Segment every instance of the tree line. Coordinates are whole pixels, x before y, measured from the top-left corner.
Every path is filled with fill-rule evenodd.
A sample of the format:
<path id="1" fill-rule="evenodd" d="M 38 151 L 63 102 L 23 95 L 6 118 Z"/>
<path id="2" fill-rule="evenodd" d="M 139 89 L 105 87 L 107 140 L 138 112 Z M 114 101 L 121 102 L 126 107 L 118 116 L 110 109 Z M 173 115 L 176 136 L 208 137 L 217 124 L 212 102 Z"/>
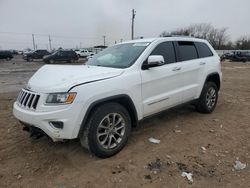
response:
<path id="1" fill-rule="evenodd" d="M 165 31 L 160 34 L 161 38 L 162 37 L 177 35 L 190 36 L 198 38 L 200 38 L 208 40 L 213 47 L 217 50 L 250 50 L 250 35 L 248 36 L 242 36 L 240 37 L 235 41 L 234 42 L 230 40 L 230 37 L 228 33 L 228 28 L 225 27 L 221 28 L 216 28 L 212 25 L 207 23 L 200 23 L 198 24 L 193 24 L 187 27 L 179 28 L 175 30 L 171 31 Z"/>

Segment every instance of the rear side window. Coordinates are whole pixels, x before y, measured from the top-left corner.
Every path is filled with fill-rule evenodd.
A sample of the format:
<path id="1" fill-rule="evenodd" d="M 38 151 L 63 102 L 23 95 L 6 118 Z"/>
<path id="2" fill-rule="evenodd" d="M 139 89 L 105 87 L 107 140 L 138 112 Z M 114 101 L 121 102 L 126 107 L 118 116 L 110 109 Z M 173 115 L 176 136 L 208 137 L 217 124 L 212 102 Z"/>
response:
<path id="1" fill-rule="evenodd" d="M 207 44 L 200 42 L 196 42 L 195 44 L 200 58 L 203 58 L 213 56 L 213 54 L 209 47 L 208 48 Z"/>
<path id="2" fill-rule="evenodd" d="M 186 61 L 188 60 L 197 59 L 198 57 L 197 51 L 195 46 L 193 42 L 179 41 L 178 43 L 179 49 L 180 62 L 181 61 Z"/>
<path id="3" fill-rule="evenodd" d="M 172 42 L 164 42 L 160 44 L 152 51 L 153 52 L 149 55 L 162 55 L 164 58 L 165 63 L 168 64 L 176 62 L 176 59 L 174 47 Z"/>

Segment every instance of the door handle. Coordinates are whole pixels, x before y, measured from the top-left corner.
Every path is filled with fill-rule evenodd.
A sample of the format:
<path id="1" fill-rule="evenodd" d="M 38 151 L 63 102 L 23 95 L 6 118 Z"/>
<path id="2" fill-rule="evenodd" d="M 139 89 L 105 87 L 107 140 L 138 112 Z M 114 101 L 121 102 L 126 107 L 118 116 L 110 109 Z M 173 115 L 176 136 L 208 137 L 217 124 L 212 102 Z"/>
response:
<path id="1" fill-rule="evenodd" d="M 181 67 L 176 67 L 171 70 L 173 71 L 177 71 L 181 70 Z"/>
<path id="2" fill-rule="evenodd" d="M 205 65 L 207 63 L 205 62 L 200 62 L 200 65 Z"/>

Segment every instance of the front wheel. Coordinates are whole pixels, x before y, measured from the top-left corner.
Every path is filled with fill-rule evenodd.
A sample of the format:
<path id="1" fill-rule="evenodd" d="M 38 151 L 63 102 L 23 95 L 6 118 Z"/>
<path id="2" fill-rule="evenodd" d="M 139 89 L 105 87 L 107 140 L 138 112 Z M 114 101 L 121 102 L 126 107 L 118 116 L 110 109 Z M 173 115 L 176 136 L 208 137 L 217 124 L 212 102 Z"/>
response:
<path id="1" fill-rule="evenodd" d="M 81 143 L 83 147 L 87 148 L 90 152 L 97 156 L 102 158 L 106 158 L 112 156 L 116 154 L 126 145 L 131 129 L 131 119 L 129 114 L 127 110 L 121 105 L 117 103 L 106 103 L 96 108 L 89 120 L 85 129 L 85 130 L 80 138 Z"/>
<path id="2" fill-rule="evenodd" d="M 30 57 L 28 57 L 27 60 L 27 62 L 30 62 L 34 60 Z"/>
<path id="3" fill-rule="evenodd" d="M 218 98 L 218 89 L 217 85 L 213 82 L 206 82 L 204 86 L 201 94 L 199 100 L 198 98 L 197 106 L 196 104 L 197 111 L 204 113 L 209 113 L 213 112 L 216 106 Z"/>

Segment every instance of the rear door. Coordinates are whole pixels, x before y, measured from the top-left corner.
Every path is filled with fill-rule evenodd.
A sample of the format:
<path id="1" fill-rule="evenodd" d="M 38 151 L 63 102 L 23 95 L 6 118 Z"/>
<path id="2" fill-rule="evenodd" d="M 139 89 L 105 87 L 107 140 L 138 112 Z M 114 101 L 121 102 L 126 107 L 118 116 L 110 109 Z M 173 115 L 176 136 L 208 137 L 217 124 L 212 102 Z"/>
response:
<path id="1" fill-rule="evenodd" d="M 65 59 L 65 51 L 58 51 L 57 53 L 56 60 L 59 61 L 64 61 Z"/>
<path id="2" fill-rule="evenodd" d="M 174 47 L 173 42 L 163 42 L 157 45 L 153 51 L 152 51 L 150 55 L 163 55 L 165 62 L 165 64 L 160 66 L 151 68 L 147 70 L 141 70 L 142 84 L 142 96 L 144 113 L 144 117 L 148 116 L 181 103 L 183 82 L 181 78 L 181 63 L 176 63 L 176 55 Z"/>
<path id="3" fill-rule="evenodd" d="M 178 41 L 176 43 L 178 55 L 178 59 L 182 64 L 182 70 L 184 85 L 183 91 L 182 101 L 185 102 L 192 100 L 198 97 L 201 85 L 202 85 L 203 81 L 203 77 L 205 69 L 207 62 L 206 63 L 206 58 L 200 58 L 200 56 L 198 52 L 198 48 L 200 49 L 201 44 L 190 41 Z"/>

